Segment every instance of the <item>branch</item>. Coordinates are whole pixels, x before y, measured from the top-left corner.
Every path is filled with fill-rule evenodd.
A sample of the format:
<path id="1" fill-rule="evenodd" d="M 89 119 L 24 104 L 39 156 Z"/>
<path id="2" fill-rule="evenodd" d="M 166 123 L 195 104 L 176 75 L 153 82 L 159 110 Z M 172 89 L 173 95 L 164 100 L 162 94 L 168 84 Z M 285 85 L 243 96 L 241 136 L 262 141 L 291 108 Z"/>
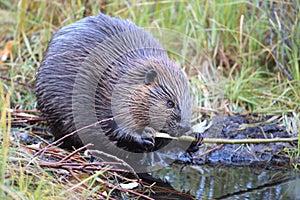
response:
<path id="1" fill-rule="evenodd" d="M 278 138 L 271 138 L 265 139 L 261 138 L 257 139 L 233 139 L 213 138 L 204 138 L 202 141 L 202 143 L 210 143 L 229 144 L 248 144 L 253 143 L 251 144 L 267 143 L 286 142 L 293 142 L 298 141 L 298 137 L 286 138 L 280 138 L 276 137 Z M 189 136 L 173 137 L 165 133 L 156 133 L 156 137 L 159 138 L 171 139 L 176 140 L 186 141 L 193 142 L 195 141 L 196 143 L 196 139 L 193 137 Z"/>

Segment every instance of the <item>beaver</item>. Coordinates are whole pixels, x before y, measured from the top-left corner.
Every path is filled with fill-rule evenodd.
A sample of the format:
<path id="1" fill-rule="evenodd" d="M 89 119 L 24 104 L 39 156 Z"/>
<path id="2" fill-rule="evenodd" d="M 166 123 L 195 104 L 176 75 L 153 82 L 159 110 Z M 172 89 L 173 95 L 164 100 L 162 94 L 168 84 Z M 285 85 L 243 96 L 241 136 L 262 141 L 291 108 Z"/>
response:
<path id="1" fill-rule="evenodd" d="M 56 32 L 49 43 L 37 73 L 35 91 L 37 102 L 37 108 L 49 126 L 50 130 L 57 139 L 62 137 L 89 124 L 99 121 L 100 123 L 89 133 L 78 133 L 65 139 L 60 146 L 68 148 L 79 147 L 88 142 L 97 143 L 96 136 L 101 145 L 111 144 L 130 152 L 148 152 L 155 151 L 167 145 L 171 140 L 155 138 L 155 132 L 167 133 L 173 136 L 189 135 L 194 134 L 191 130 L 191 101 L 187 79 L 179 66 L 172 61 L 157 40 L 153 38 L 151 34 L 127 20 L 107 16 L 102 13 L 97 16 L 90 16 L 68 25 Z M 104 141 L 101 137 L 109 139 Z"/>

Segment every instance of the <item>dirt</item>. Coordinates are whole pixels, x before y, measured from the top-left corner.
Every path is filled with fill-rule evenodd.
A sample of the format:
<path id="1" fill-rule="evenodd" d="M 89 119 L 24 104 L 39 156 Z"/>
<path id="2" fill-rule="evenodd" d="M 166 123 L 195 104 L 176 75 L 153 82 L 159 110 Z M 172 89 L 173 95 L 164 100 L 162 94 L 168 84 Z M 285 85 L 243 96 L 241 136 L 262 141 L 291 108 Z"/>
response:
<path id="1" fill-rule="evenodd" d="M 257 166 L 262 165 L 265 167 L 270 166 L 283 166 L 288 165 L 294 162 L 299 164 L 300 160 L 292 160 L 292 152 L 292 148 L 297 149 L 297 142 L 279 142 L 277 143 L 244 144 L 225 144 L 220 146 L 220 144 L 208 145 L 203 145 L 198 152 L 194 155 L 193 164 L 215 164 L 238 165 Z M 212 127 L 205 132 L 205 137 L 212 138 L 241 139 L 248 139 L 259 138 L 263 139 L 268 138 L 288 138 L 297 137 L 297 135 L 288 133 L 283 125 L 275 120 L 271 120 L 271 116 L 258 119 L 254 116 L 226 116 L 222 117 L 216 117 L 213 121 Z M 208 150 L 214 148 L 216 149 L 208 153 L 204 153 Z M 289 150 L 290 154 L 287 154 Z"/>

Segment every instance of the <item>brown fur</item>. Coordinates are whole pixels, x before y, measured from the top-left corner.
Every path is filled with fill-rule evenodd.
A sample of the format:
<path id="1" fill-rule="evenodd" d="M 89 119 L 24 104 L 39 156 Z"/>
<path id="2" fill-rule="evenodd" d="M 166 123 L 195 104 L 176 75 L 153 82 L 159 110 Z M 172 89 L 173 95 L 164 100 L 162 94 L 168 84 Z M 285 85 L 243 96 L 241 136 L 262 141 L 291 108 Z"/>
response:
<path id="1" fill-rule="evenodd" d="M 169 59 L 166 53 L 155 39 L 149 33 L 129 22 L 118 18 L 113 18 L 103 15 L 93 17 L 88 17 L 60 29 L 53 37 L 49 44 L 37 75 L 36 86 L 37 107 L 47 121 L 51 131 L 57 139 L 81 127 L 80 123 L 90 116 L 95 115 L 98 121 L 110 118 L 115 118 L 99 125 L 98 133 L 101 137 L 105 135 L 119 147 L 134 152 L 154 151 L 166 145 L 170 141 L 154 139 L 150 130 L 168 133 L 174 136 L 185 134 L 190 128 L 191 107 L 187 81 L 179 67 Z M 82 146 L 81 138 L 76 135 L 64 141 L 63 147 Z M 88 119 L 85 125 L 95 121 Z M 167 107 L 173 104 L 168 101 L 174 102 L 174 107 Z"/>

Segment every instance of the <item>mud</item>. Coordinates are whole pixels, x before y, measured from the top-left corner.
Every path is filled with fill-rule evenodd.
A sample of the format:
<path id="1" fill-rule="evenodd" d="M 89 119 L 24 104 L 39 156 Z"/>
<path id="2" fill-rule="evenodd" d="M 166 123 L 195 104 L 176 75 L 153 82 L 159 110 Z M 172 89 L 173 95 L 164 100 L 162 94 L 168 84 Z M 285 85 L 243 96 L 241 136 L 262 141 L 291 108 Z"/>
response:
<path id="1" fill-rule="evenodd" d="M 293 160 L 292 154 L 288 152 L 290 148 L 297 148 L 297 142 L 290 142 L 288 143 L 279 142 L 275 143 L 245 144 L 225 144 L 219 148 L 216 147 L 220 144 L 208 145 L 203 145 L 201 149 L 194 155 L 192 163 L 200 165 L 205 164 L 213 164 L 238 165 L 257 166 L 261 165 L 265 167 L 268 166 L 283 166 L 288 165 L 294 162 L 299 164 L 300 160 Z M 271 120 L 271 117 L 267 117 L 256 119 L 255 116 L 226 116 L 224 117 L 218 117 L 214 119 L 211 128 L 205 133 L 205 137 L 210 138 L 242 139 L 253 139 L 277 138 L 275 137 L 284 138 L 298 137 L 294 134 L 288 133 L 285 126 L 275 120 Z M 212 147 L 217 149 L 205 155 L 206 151 Z"/>

